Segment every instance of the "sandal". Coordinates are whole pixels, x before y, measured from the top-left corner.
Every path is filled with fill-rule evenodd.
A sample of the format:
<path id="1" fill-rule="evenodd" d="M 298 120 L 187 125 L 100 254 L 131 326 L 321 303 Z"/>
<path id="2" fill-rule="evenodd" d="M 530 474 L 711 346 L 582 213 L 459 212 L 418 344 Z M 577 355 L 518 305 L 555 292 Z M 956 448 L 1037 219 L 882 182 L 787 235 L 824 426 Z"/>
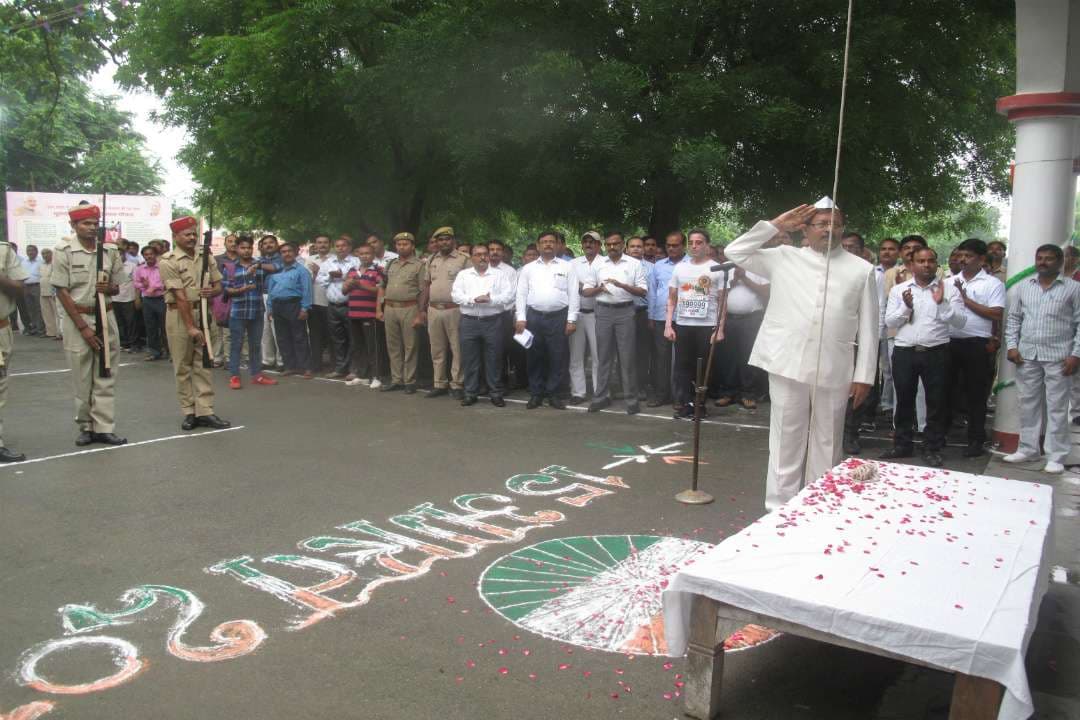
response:
<path id="1" fill-rule="evenodd" d="M 743 398 L 741 401 L 742 408 L 745 410 L 757 410 L 757 404 L 755 400 L 748 398 Z"/>
<path id="2" fill-rule="evenodd" d="M 730 406 L 734 402 L 733 398 L 729 397 L 722 397 L 715 400 L 714 405 L 718 407 L 726 407 Z"/>

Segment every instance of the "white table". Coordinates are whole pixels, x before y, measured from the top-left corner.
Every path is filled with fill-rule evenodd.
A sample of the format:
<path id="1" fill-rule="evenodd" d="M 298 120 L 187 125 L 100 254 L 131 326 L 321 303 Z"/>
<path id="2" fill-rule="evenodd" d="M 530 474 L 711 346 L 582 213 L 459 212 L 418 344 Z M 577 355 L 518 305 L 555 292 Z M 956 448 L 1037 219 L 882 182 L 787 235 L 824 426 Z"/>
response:
<path id="1" fill-rule="evenodd" d="M 685 697 L 687 714 L 708 719 L 718 714 L 723 663 L 722 640 L 741 625 L 754 622 L 785 632 L 956 673 L 951 718 L 1022 720 L 1034 712 L 1023 660 L 1049 576 L 1043 561 L 1047 557 L 1053 495 L 1050 486 L 891 463 L 877 463 L 877 480 L 860 484 L 851 474 L 867 461 L 847 460 L 784 505 L 723 542 L 676 575 L 663 595 L 665 631 L 672 656 L 690 651 Z"/>

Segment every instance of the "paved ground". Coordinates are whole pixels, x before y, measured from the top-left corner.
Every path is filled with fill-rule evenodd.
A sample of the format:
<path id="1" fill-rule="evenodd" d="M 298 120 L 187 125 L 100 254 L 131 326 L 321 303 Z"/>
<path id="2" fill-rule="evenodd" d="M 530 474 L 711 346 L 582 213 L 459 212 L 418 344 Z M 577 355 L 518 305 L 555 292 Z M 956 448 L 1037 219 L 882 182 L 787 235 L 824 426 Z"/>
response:
<path id="1" fill-rule="evenodd" d="M 18 338 L 6 416 L 6 442 L 31 456 L 32 462 L 0 468 L 0 717 L 33 718 L 50 701 L 54 718 L 426 718 L 677 717 L 682 660 L 574 647 L 518 628 L 483 602 L 476 586 L 485 568 L 504 556 L 543 541 L 578 536 L 660 535 L 714 543 L 761 514 L 767 412 L 716 411 L 704 431 L 702 487 L 718 496 L 714 505 L 686 508 L 671 498 L 688 484 L 691 425 L 656 416 L 627 417 L 616 409 L 597 418 L 578 411 L 525 410 L 521 401 L 500 410 L 483 403 L 463 410 L 453 400 L 383 395 L 329 381 L 284 380 L 278 387 L 229 391 L 218 372 L 218 413 L 235 423 L 229 432 L 182 434 L 168 365 L 127 356 L 119 374 L 118 428 L 133 444 L 99 452 L 78 452 L 64 360 L 56 342 Z M 951 684 L 945 675 L 784 636 L 731 656 L 724 682 L 730 718 L 944 718 Z M 1029 655 L 1029 673 L 1042 718 L 1079 718 L 1080 632 L 1079 474 L 1057 480 L 1055 575 Z M 453 553 L 421 574 L 424 549 L 356 544 L 378 538 L 340 527 L 360 520 L 389 533 L 417 521 L 423 502 L 454 515 L 420 525 L 438 536 L 425 539 Z M 555 496 L 528 474 L 553 465 L 601 478 L 617 474 L 626 487 L 589 481 Z M 453 499 L 480 493 L 513 496 L 514 512 L 499 498 L 474 499 L 475 508 L 502 512 L 485 518 L 454 506 Z M 979 473 L 986 462 L 962 461 L 954 449 L 949 467 Z M 397 577 L 361 599 L 356 594 L 371 577 Z M 45 693 L 16 681 L 23 670 L 35 681 L 66 693 Z M 992 461 L 990 473 L 1047 481 L 1040 473 L 1004 472 Z M 565 561 L 578 570 L 590 562 L 568 549 Z M 874 453 L 888 444 L 883 435 L 864 443 Z M 613 540 L 589 556 L 619 551 Z M 340 564 L 313 567 L 304 556 Z"/>

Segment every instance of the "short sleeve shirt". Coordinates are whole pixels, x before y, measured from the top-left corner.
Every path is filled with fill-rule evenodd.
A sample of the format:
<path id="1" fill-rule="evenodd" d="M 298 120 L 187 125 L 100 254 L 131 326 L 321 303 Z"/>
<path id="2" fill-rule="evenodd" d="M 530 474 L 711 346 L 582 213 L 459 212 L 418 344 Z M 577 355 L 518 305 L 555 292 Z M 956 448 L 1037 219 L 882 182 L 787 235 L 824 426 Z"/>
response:
<path id="1" fill-rule="evenodd" d="M 674 268 L 668 287 L 676 290 L 676 303 L 673 319 L 676 324 L 684 326 L 714 326 L 717 318 L 719 290 L 722 280 L 720 272 L 713 272 L 709 269 L 714 263 L 710 261 L 699 265 L 692 262 L 677 264 Z"/>
<path id="2" fill-rule="evenodd" d="M 421 260 L 413 256 L 407 259 L 395 258 L 387 267 L 386 289 L 384 295 L 385 299 L 392 301 L 402 301 L 417 300 L 420 294 L 420 284 L 425 275 L 425 267 Z"/>
<path id="3" fill-rule="evenodd" d="M 77 304 L 87 306 L 91 305 L 95 302 L 97 277 L 96 248 L 87 250 L 77 239 L 62 249 L 54 251 L 53 271 L 50 281 L 54 288 L 66 288 L 73 301 Z M 103 271 L 107 273 L 109 282 L 119 285 L 126 277 L 122 256 L 114 244 L 106 244 L 103 261 Z"/>
<path id="4" fill-rule="evenodd" d="M 17 281 L 26 280 L 27 274 L 11 245 L 5 242 L 0 242 L 0 274 L 10 280 Z M 0 318 L 7 318 L 15 310 L 16 306 L 15 300 L 5 293 L 0 293 Z M 0 352 L 9 353 L 12 346 L 12 333 L 10 327 L 0 330 Z"/>
<path id="5" fill-rule="evenodd" d="M 427 266 L 427 274 L 424 279 L 430 283 L 429 302 L 444 303 L 451 302 L 451 292 L 457 274 L 469 266 L 468 258 L 455 250 L 447 255 L 437 254 L 430 259 Z"/>
<path id="6" fill-rule="evenodd" d="M 200 276 L 202 268 L 202 249 L 200 245 L 193 256 L 188 256 L 182 249 L 175 249 L 164 255 L 159 262 L 161 278 L 166 290 L 166 298 L 168 302 L 174 302 L 181 296 L 192 302 L 199 301 Z M 216 262 L 209 262 L 208 267 L 210 284 L 221 282 L 222 276 Z"/>

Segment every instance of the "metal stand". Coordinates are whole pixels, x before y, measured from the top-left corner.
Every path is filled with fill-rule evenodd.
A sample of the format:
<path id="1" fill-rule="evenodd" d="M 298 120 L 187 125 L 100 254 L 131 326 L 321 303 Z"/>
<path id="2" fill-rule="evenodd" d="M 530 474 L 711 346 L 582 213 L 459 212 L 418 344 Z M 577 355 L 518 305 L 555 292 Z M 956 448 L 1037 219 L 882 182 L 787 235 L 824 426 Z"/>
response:
<path id="1" fill-rule="evenodd" d="M 710 337 L 708 357 L 703 369 L 701 357 L 697 358 L 697 367 L 694 408 L 694 438 L 691 488 L 678 493 L 675 497 L 676 501 L 685 504 L 699 505 L 713 502 L 715 497 L 698 489 L 700 445 L 700 431 L 703 408 L 706 401 L 707 384 L 713 362 L 715 351 L 715 339 L 724 326 L 726 315 L 728 276 L 729 272 L 726 268 L 723 272 L 723 280 L 716 324 Z"/>

